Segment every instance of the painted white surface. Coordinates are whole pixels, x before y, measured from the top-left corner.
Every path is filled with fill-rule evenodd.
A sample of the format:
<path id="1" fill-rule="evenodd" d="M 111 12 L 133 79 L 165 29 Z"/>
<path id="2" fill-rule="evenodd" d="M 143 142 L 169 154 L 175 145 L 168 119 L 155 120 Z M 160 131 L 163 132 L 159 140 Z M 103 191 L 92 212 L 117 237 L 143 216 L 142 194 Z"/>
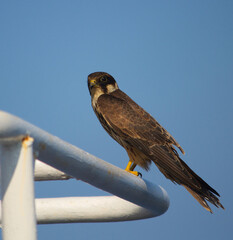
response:
<path id="1" fill-rule="evenodd" d="M 36 220 L 35 211 L 34 190 L 33 167 L 34 163 L 32 147 L 33 142 L 32 138 L 27 138 L 29 139 L 23 140 L 4 141 L 0 140 L 0 149 L 1 171 L 1 185 L 2 207 L 2 234 L 4 240 L 11 240 L 15 239 L 24 240 L 36 240 Z"/>
<path id="2" fill-rule="evenodd" d="M 49 165 L 38 160 L 36 160 L 35 163 L 34 177 L 35 181 L 39 181 L 56 180 L 67 180 L 71 178 L 73 177 L 69 176 L 63 172 L 58 170 L 53 167 L 49 166 Z"/>
<path id="3" fill-rule="evenodd" d="M 41 223 L 50 217 L 54 212 L 57 219 L 52 222 L 65 222 L 69 219 L 77 222 L 84 221 L 114 221 L 127 220 L 127 216 L 130 216 L 128 220 L 162 215 L 169 208 L 169 199 L 167 193 L 163 188 L 131 174 L 86 152 L 58 138 L 19 118 L 5 112 L 0 111 L 0 139 L 21 139 L 27 135 L 34 138 L 33 150 L 40 160 L 65 173 L 68 175 L 81 180 L 128 201 L 125 201 L 116 197 L 86 198 L 75 198 L 74 200 L 69 198 L 59 199 L 49 199 L 45 200 L 41 199 L 36 200 L 38 209 L 37 213 L 38 219 Z M 38 217 L 46 213 L 50 214 L 43 220 Z M 62 209 L 63 219 L 62 221 L 58 209 Z M 73 210 L 73 218 L 77 220 L 72 220 L 70 214 Z M 135 209 L 141 213 L 135 214 Z M 85 218 L 78 214 L 82 212 L 82 216 L 86 215 Z M 106 207 L 106 212 L 102 209 Z"/>

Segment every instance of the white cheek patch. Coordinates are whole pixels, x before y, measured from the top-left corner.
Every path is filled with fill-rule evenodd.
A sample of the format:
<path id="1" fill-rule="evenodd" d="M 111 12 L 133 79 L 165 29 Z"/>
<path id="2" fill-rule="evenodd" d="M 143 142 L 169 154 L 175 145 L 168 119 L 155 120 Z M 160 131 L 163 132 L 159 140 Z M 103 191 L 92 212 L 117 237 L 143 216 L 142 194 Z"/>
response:
<path id="1" fill-rule="evenodd" d="M 107 93 L 110 93 L 118 89 L 118 86 L 116 82 L 114 85 L 112 84 L 107 85 Z"/>
<path id="2" fill-rule="evenodd" d="M 92 89 L 91 92 L 92 102 L 92 106 L 95 110 L 97 102 L 99 97 L 103 94 L 105 94 L 105 93 L 101 87 L 96 87 Z M 113 84 L 110 84 L 106 86 L 107 92 L 107 94 L 109 94 L 114 91 L 118 89 L 118 87 L 117 83 Z"/>
<path id="3" fill-rule="evenodd" d="M 94 88 L 91 93 L 92 99 L 92 104 L 93 108 L 95 108 L 97 103 L 97 101 L 99 97 L 100 96 L 105 93 L 103 91 L 101 88 Z"/>

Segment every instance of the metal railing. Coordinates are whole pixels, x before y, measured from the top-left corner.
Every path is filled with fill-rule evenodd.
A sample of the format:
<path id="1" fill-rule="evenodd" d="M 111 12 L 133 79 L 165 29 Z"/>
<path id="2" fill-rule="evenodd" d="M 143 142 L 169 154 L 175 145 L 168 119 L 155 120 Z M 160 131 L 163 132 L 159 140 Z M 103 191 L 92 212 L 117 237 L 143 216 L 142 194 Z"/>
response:
<path id="1" fill-rule="evenodd" d="M 3 230 L 2 232 L 4 240 L 13 239 L 31 239 L 36 239 L 36 222 L 40 224 L 47 223 L 90 222 L 103 222 L 124 221 L 154 217 L 163 214 L 169 208 L 169 199 L 167 193 L 163 188 L 131 174 L 84 151 L 56 137 L 21 119 L 6 112 L 0 111 L 0 133 L 1 191 L 2 200 L 1 221 Z M 64 179 L 75 178 L 81 180 L 110 193 L 116 196 L 86 197 L 75 197 L 43 199 L 38 199 L 34 200 L 34 176 L 35 180 Z M 34 156 L 46 164 L 40 163 L 36 163 L 35 176 L 34 175 Z"/>

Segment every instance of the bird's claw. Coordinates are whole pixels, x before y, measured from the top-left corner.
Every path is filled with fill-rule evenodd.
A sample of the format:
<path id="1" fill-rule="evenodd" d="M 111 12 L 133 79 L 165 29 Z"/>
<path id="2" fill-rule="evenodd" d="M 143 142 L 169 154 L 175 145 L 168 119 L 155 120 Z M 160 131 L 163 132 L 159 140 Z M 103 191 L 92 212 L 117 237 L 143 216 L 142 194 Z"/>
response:
<path id="1" fill-rule="evenodd" d="M 138 171 L 138 175 L 141 179 L 142 178 L 142 174 L 139 172 Z"/>
<path id="2" fill-rule="evenodd" d="M 140 172 L 134 171 L 132 171 L 128 170 L 130 171 L 126 170 L 128 172 L 136 176 L 138 176 L 142 178 L 142 174 Z"/>

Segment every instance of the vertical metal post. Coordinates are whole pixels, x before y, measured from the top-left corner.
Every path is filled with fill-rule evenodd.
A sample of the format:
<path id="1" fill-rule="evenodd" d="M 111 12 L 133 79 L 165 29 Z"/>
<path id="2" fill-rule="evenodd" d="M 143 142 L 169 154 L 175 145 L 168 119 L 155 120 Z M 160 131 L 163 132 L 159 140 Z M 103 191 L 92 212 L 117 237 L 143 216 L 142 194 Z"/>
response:
<path id="1" fill-rule="evenodd" d="M 2 232 L 4 240 L 11 240 L 15 239 L 20 240 L 36 240 L 36 223 L 35 208 L 34 191 L 33 172 L 34 168 L 33 149 L 32 145 L 33 143 L 33 139 L 29 137 L 23 138 L 18 139 L 1 139 L 0 144 L 1 177 L 2 214 Z"/>

